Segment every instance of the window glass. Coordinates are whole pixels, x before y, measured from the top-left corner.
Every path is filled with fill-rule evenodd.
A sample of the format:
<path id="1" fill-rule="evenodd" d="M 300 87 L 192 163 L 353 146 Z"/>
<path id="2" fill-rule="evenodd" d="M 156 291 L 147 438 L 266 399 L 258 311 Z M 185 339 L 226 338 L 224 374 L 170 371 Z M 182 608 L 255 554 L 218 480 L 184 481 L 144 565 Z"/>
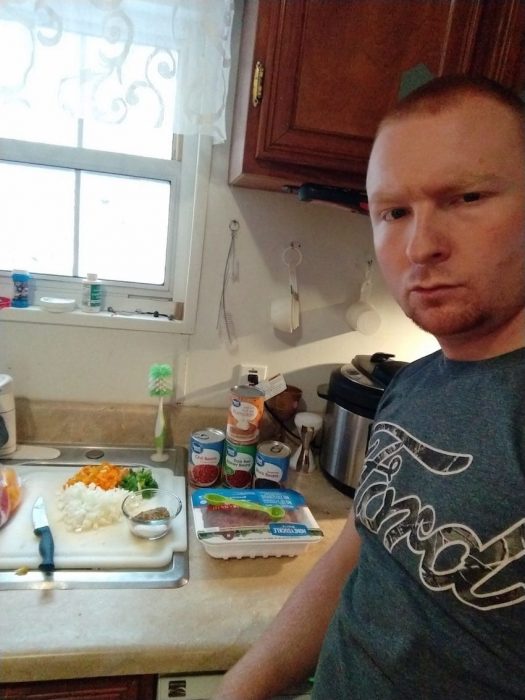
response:
<path id="1" fill-rule="evenodd" d="M 74 260 L 74 206 L 75 176 L 72 170 L 0 162 L 0 191 L 2 195 L 2 205 L 0 209 L 0 229 L 3 243 L 0 247 L 0 269 L 11 270 L 15 268 L 29 269 L 33 272 L 57 275 L 72 275 Z"/>
<path id="2" fill-rule="evenodd" d="M 165 274 L 170 186 L 165 182 L 84 172 L 81 177 L 80 216 L 79 274 L 84 277 L 87 272 L 96 271 L 104 279 L 161 285 L 165 283 Z"/>
<path id="3" fill-rule="evenodd" d="M 158 285 L 165 285 L 169 222 L 170 182 L 112 175 L 93 172 L 77 172 L 71 169 L 0 163 L 0 189 L 4 203 L 0 211 L 0 227 L 5 235 L 5 243 L 0 249 L 0 269 L 20 268 L 47 275 L 78 276 L 94 271 L 107 280 Z M 74 230 L 78 228 L 78 245 Z"/>

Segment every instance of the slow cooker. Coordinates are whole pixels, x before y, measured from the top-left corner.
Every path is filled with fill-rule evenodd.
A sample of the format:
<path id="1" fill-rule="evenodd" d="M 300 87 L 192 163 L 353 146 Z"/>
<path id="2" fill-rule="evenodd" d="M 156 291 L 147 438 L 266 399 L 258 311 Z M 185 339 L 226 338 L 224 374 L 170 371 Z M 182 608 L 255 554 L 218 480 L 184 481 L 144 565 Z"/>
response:
<path id="1" fill-rule="evenodd" d="M 371 428 L 379 402 L 386 387 L 395 375 L 407 362 L 393 360 L 394 354 L 378 352 L 372 355 L 357 355 L 350 364 L 345 364 L 332 371 L 328 384 L 320 385 L 317 390 L 318 395 L 327 401 L 323 422 L 322 440 L 319 460 L 320 466 L 327 478 L 336 488 L 353 498 L 361 474 L 368 445 Z"/>

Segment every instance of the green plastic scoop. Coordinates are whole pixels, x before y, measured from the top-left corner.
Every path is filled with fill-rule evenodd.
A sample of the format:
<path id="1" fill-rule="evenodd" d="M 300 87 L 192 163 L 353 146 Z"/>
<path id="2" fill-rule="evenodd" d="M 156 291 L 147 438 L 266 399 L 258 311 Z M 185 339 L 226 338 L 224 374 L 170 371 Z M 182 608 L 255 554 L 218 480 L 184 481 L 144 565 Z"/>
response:
<path id="1" fill-rule="evenodd" d="M 250 501 L 239 500 L 227 497 L 221 494 L 210 493 L 203 496 L 209 505 L 217 505 L 228 504 L 249 510 L 254 510 L 264 512 L 268 514 L 272 520 L 278 520 L 284 517 L 285 513 L 285 509 L 280 506 L 266 506 Z"/>

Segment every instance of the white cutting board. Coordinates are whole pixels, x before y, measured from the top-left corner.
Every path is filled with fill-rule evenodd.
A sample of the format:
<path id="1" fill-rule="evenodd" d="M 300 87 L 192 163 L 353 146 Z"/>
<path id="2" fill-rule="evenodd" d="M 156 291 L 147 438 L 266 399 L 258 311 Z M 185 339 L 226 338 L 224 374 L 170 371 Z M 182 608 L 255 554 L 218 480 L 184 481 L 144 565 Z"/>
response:
<path id="1" fill-rule="evenodd" d="M 68 466 L 22 465 L 13 467 L 20 476 L 23 487 L 23 499 L 16 512 L 0 530 L 0 569 L 9 570 L 26 566 L 31 569 L 36 569 L 41 561 L 38 550 L 39 540 L 33 531 L 32 508 L 35 500 L 40 494 L 44 498 L 47 514 L 55 545 L 55 568 L 61 569 L 98 568 L 102 569 L 145 568 L 161 568 L 169 564 L 174 553 L 187 550 L 186 505 L 185 479 L 181 476 L 175 476 L 170 469 L 159 467 L 150 468 L 160 488 L 166 488 L 177 494 L 183 503 L 183 509 L 174 521 L 170 532 L 163 538 L 153 541 L 144 540 L 132 535 L 124 518 L 114 524 L 79 533 L 68 531 L 60 517 L 56 496 L 66 481 L 78 471 L 78 467 Z"/>

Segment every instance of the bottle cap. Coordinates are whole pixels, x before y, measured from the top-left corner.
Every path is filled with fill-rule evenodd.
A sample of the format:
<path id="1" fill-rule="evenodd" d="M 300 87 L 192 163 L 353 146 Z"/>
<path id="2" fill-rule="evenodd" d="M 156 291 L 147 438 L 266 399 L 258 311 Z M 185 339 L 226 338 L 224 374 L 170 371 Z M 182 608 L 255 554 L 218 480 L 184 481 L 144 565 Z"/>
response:
<path id="1" fill-rule="evenodd" d="M 87 273 L 87 279 L 90 281 L 96 281 L 98 276 L 97 274 L 93 273 Z"/>

